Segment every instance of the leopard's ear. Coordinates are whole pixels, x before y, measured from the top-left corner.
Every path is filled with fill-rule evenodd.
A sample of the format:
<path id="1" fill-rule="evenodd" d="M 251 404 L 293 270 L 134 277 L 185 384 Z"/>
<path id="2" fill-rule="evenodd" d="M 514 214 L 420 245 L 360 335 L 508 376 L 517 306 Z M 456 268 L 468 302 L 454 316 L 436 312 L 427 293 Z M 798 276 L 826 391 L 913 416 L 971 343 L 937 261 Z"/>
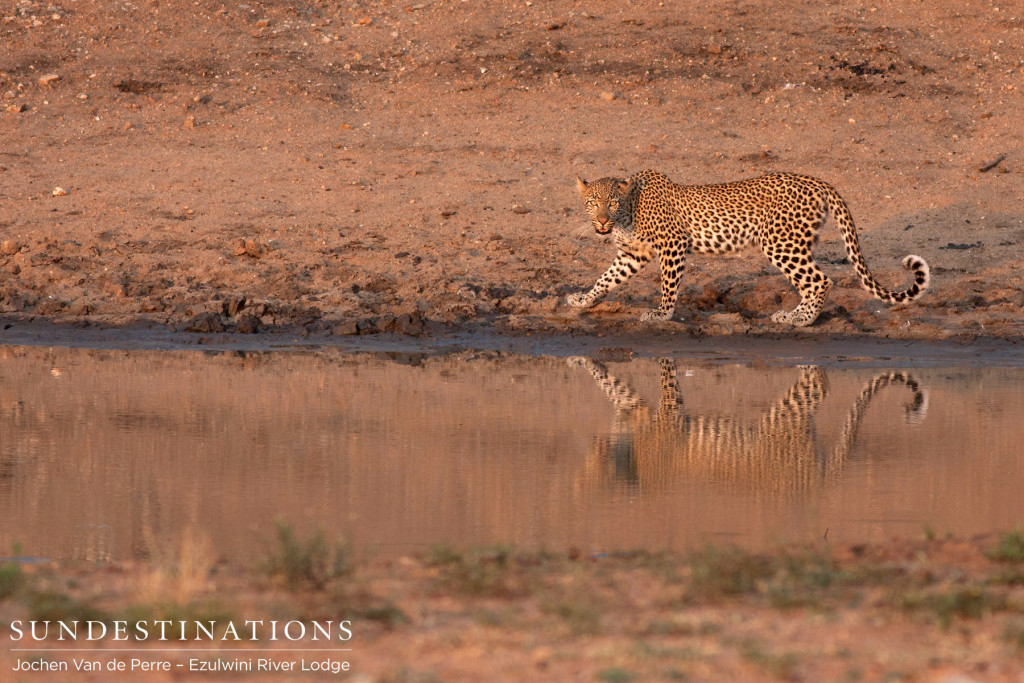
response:
<path id="1" fill-rule="evenodd" d="M 577 188 L 581 196 L 585 197 L 588 189 L 588 183 L 577 175 L 576 180 L 577 184 Z"/>
<path id="2" fill-rule="evenodd" d="M 627 180 L 619 180 L 617 183 L 618 188 L 622 191 L 623 195 L 628 195 L 632 186 L 632 182 Z"/>

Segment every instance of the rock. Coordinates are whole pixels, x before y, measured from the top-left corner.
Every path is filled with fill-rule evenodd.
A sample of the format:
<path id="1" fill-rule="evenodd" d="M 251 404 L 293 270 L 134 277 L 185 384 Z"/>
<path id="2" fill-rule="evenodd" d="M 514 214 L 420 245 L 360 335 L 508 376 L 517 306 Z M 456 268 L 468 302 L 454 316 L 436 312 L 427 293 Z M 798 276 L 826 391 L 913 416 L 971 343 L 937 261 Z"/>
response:
<path id="1" fill-rule="evenodd" d="M 252 258 L 258 259 L 264 256 L 270 249 L 263 243 L 253 239 L 239 239 L 232 253 L 236 256 L 248 256 Z"/>
<path id="2" fill-rule="evenodd" d="M 602 91 L 599 96 L 601 100 L 609 102 L 613 101 L 617 98 L 617 94 L 607 91 Z"/>
<path id="3" fill-rule="evenodd" d="M 52 73 L 41 76 L 37 82 L 41 85 L 46 85 L 58 80 L 61 78 L 59 74 Z"/>
<path id="4" fill-rule="evenodd" d="M 518 205 L 513 205 L 512 210 L 515 213 L 521 215 L 531 213 L 531 209 Z"/>
<path id="5" fill-rule="evenodd" d="M 65 189 L 61 187 L 55 187 L 52 191 L 52 196 L 66 196 L 69 192 Z"/>
<path id="6" fill-rule="evenodd" d="M 208 333 L 223 332 L 225 328 L 220 316 L 211 312 L 205 312 L 195 316 L 185 323 L 185 330 L 191 332 Z"/>
<path id="7" fill-rule="evenodd" d="M 368 319 L 361 321 L 357 324 L 358 334 L 375 334 L 378 330 L 376 325 L 373 320 Z"/>
<path id="8" fill-rule="evenodd" d="M 22 246 L 21 244 L 13 240 L 4 240 L 0 245 L 0 255 L 9 256 L 16 254 L 21 250 Z"/>
<path id="9" fill-rule="evenodd" d="M 10 104 L 5 107 L 5 111 L 9 113 L 21 113 L 27 110 L 27 106 L 23 103 L 19 103 L 17 104 Z"/>
<path id="10" fill-rule="evenodd" d="M 243 334 L 254 334 L 258 332 L 260 328 L 260 320 L 251 315 L 242 315 L 238 320 L 236 324 L 236 332 Z"/>
<path id="11" fill-rule="evenodd" d="M 231 297 L 227 302 L 226 311 L 229 316 L 236 316 L 241 310 L 245 308 L 246 302 L 245 297 L 239 296 Z"/>
<path id="12" fill-rule="evenodd" d="M 359 335 L 359 326 L 358 321 L 350 320 L 336 325 L 332 330 L 332 335 L 337 336 L 342 336 Z"/>
<path id="13" fill-rule="evenodd" d="M 548 296 L 542 299 L 541 299 L 538 305 L 538 309 L 542 312 L 548 314 L 555 313 L 560 303 L 560 297 L 556 296 Z"/>
<path id="14" fill-rule="evenodd" d="M 423 321 L 418 312 L 402 313 L 396 317 L 393 327 L 394 332 L 411 336 L 418 336 L 422 334 L 424 329 Z"/>
<path id="15" fill-rule="evenodd" d="M 749 331 L 749 325 L 741 315 L 737 313 L 716 313 L 708 317 L 705 324 L 701 325 L 700 329 L 703 334 L 712 335 L 743 334 Z"/>
<path id="16" fill-rule="evenodd" d="M 195 128 L 197 124 L 196 119 L 194 115 L 190 115 L 185 118 L 183 123 L 183 127 L 187 129 Z"/>
<path id="17" fill-rule="evenodd" d="M 70 305 L 67 310 L 67 314 L 74 316 L 86 316 L 93 312 L 93 307 L 89 304 L 85 302 L 77 302 Z"/>

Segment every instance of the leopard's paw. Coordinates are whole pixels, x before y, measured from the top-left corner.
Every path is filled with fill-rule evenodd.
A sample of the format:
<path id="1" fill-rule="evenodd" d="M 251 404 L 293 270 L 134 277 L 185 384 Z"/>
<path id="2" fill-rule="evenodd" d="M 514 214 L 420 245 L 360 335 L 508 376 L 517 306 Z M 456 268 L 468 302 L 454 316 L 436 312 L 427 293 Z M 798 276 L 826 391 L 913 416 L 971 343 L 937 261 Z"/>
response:
<path id="1" fill-rule="evenodd" d="M 646 322 L 655 322 L 671 320 L 673 313 L 664 311 L 660 309 L 654 309 L 644 312 L 641 316 L 641 321 Z"/>
<path id="2" fill-rule="evenodd" d="M 589 300 L 585 293 L 575 293 L 567 296 L 567 302 L 570 306 L 578 308 L 586 308 L 592 306 L 593 302 Z"/>

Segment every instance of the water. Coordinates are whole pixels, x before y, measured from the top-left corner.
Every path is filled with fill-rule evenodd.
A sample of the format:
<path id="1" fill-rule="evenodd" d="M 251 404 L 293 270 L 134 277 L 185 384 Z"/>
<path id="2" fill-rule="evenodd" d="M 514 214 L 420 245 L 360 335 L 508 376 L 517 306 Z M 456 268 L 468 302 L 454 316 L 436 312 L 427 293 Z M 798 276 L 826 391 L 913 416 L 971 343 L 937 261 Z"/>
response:
<path id="1" fill-rule="evenodd" d="M 0 346 L 0 556 L 17 544 L 25 555 L 95 562 L 173 557 L 187 539 L 202 538 L 224 560 L 248 562 L 267 553 L 277 520 L 347 540 L 362 554 L 389 555 L 425 550 L 435 543 L 459 547 L 508 544 L 527 549 L 597 553 L 636 549 L 685 549 L 708 542 L 758 547 L 782 541 L 870 541 L 926 533 L 978 534 L 1024 525 L 1024 370 L 1018 367 L 903 368 L 844 364 L 817 367 L 734 363 L 683 358 L 569 358 L 466 352 L 453 355 L 347 354 L 338 351 L 262 353 L 61 349 Z"/>

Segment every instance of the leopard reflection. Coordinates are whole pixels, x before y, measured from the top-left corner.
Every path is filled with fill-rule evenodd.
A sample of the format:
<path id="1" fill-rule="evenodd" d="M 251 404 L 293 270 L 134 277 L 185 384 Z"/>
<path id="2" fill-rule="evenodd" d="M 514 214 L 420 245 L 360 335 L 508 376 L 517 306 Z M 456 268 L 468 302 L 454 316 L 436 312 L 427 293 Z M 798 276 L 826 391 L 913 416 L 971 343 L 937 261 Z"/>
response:
<path id="1" fill-rule="evenodd" d="M 569 365 L 588 370 L 617 411 L 611 433 L 597 442 L 589 457 L 583 477 L 586 485 L 595 487 L 624 486 L 648 491 L 671 487 L 675 483 L 697 479 L 730 483 L 777 496 L 796 496 L 832 481 L 839 475 L 855 442 L 862 418 L 876 393 L 891 385 L 903 385 L 911 394 L 903 412 L 907 423 L 921 422 L 927 413 L 927 394 L 914 377 L 904 372 L 883 372 L 866 383 L 850 409 L 839 437 L 831 445 L 820 442 L 813 418 L 829 389 L 827 371 L 817 366 L 800 366 L 797 382 L 756 420 L 746 420 L 734 415 L 687 414 L 683 409 L 676 366 L 672 359 L 660 359 L 660 399 L 656 409 L 646 403 L 630 386 L 613 375 L 602 363 L 582 357 L 568 358 Z"/>

